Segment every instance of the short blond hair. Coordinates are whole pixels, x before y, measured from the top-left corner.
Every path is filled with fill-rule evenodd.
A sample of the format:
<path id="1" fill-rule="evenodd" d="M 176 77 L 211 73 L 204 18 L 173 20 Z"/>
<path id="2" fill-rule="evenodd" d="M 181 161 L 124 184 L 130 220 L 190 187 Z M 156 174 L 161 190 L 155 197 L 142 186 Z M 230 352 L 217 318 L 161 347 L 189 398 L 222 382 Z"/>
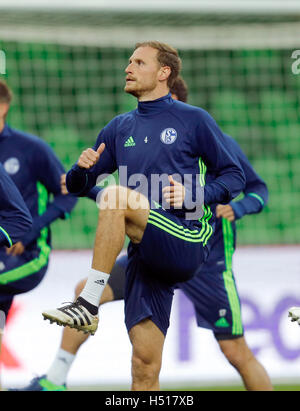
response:
<path id="1" fill-rule="evenodd" d="M 158 61 L 161 66 L 167 66 L 171 68 L 171 73 L 167 81 L 168 86 L 170 89 L 173 85 L 181 70 L 181 60 L 177 50 L 168 44 L 157 41 L 148 41 L 144 42 L 138 43 L 135 46 L 135 50 L 140 47 L 150 47 L 158 51 L 157 58 Z"/>

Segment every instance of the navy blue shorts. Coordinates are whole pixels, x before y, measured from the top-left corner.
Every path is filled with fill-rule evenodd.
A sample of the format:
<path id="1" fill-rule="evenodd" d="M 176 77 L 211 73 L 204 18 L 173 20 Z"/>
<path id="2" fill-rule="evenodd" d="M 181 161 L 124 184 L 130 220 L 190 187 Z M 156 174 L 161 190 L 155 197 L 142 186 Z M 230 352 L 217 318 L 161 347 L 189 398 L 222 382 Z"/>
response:
<path id="1" fill-rule="evenodd" d="M 38 265 L 34 259 L 35 253 L 31 254 L 25 254 L 18 256 L 8 256 L 3 248 L 0 251 L 0 310 L 5 312 L 6 317 L 12 304 L 14 296 L 20 294 L 27 292 L 33 289 L 41 282 L 45 275 L 49 264 L 46 264 L 37 271 Z M 28 273 L 25 277 L 13 282 L 13 278 L 22 276 L 22 273 Z M 31 270 L 31 275 L 27 272 Z M 12 282 L 8 280 L 12 278 Z"/>
<path id="2" fill-rule="evenodd" d="M 125 323 L 128 331 L 135 325 L 147 318 L 151 319 L 166 336 L 169 325 L 169 320 L 173 297 L 174 285 L 179 282 L 188 280 L 193 276 L 197 268 L 203 264 L 208 254 L 207 242 L 212 232 L 209 225 L 183 220 L 160 208 L 156 210 L 150 210 L 149 220 L 140 244 L 136 245 L 130 243 L 128 250 L 128 264 L 126 272 L 125 301 Z"/>
<path id="3" fill-rule="evenodd" d="M 125 323 L 128 331 L 143 320 L 149 319 L 166 335 L 169 325 L 169 321 L 173 297 L 173 287 L 163 283 L 153 277 L 151 272 L 147 266 L 141 261 L 135 251 L 129 245 L 128 252 L 128 265 L 126 271 L 125 298 Z"/>
<path id="4" fill-rule="evenodd" d="M 232 271 L 229 270 L 221 272 L 217 272 L 207 271 L 199 272 L 188 282 L 178 284 L 178 288 L 182 290 L 194 306 L 197 323 L 199 327 L 207 328 L 212 330 L 217 340 L 227 340 L 242 337 L 244 332 L 242 322 L 240 301 L 236 286 L 235 280 Z"/>
<path id="5" fill-rule="evenodd" d="M 144 264 L 149 267 L 156 278 L 170 285 L 191 279 L 196 271 L 206 261 L 208 254 L 210 245 L 209 240 L 213 231 L 212 226 L 206 222 L 204 223 L 184 220 L 161 208 L 156 210 L 150 210 L 149 218 L 141 243 L 134 246 L 139 257 Z"/>

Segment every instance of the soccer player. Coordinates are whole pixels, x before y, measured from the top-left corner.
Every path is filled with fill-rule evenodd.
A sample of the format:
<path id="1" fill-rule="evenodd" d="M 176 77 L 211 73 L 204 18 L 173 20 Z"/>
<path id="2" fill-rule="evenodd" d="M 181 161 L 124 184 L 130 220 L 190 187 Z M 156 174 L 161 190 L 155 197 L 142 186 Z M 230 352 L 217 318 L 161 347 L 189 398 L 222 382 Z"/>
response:
<path id="1" fill-rule="evenodd" d="M 51 248 L 50 233 L 49 225 L 57 219 L 67 217 L 75 205 L 77 200 L 73 195 L 61 195 L 60 179 L 65 170 L 62 165 L 50 147 L 37 137 L 13 129 L 6 124 L 6 118 L 12 98 L 12 93 L 5 82 L 0 81 L 0 162 L 19 190 L 32 218 L 32 228 L 25 233 L 19 232 L 15 239 L 15 243 L 11 244 L 9 240 L 0 248 L 0 311 L 3 311 L 6 317 L 11 306 L 15 295 L 29 291 L 38 285 L 43 278 L 47 270 Z M 10 219 L 4 215 L 5 221 L 1 226 L 8 227 Z M 50 194 L 54 196 L 53 201 L 49 201 Z M 17 233 L 17 216 L 15 223 Z"/>
<path id="2" fill-rule="evenodd" d="M 19 191 L 5 171 L 0 163 L 0 247 L 7 246 L 5 247 L 10 247 L 23 237 L 30 229 L 32 225 L 32 219 L 28 209 Z"/>
<path id="3" fill-rule="evenodd" d="M 265 183 L 257 174 L 236 142 L 230 136 L 225 136 L 228 144 L 240 161 L 246 177 L 246 185 L 244 189 L 245 197 L 237 202 L 233 202 L 226 206 L 217 206 L 218 217 L 211 251 L 207 261 L 197 273 L 196 277 L 185 283 L 179 283 L 178 286 L 193 303 L 199 326 L 212 329 L 222 351 L 228 360 L 237 369 L 243 380 L 247 390 L 271 390 L 272 386 L 266 371 L 253 355 L 245 341 L 241 319 L 240 304 L 233 274 L 231 269 L 236 233 L 234 222 L 245 215 L 261 212 L 268 199 L 268 191 Z M 64 329 L 62 341 L 56 356 L 47 374 L 34 379 L 24 390 L 66 390 L 67 375 L 80 347 L 89 337 L 68 327 Z M 118 258 L 101 298 L 100 304 L 124 299 L 125 287 L 125 274 L 128 261 L 127 255 Z M 178 77 L 171 88 L 172 98 L 186 103 L 188 95 L 188 89 L 183 79 Z M 75 292 L 77 298 L 87 281 L 84 280 L 77 285 Z M 96 186 L 88 195 L 95 200 L 101 189 Z M 62 191 L 66 194 L 65 178 L 62 178 Z M 226 310 L 223 316 L 219 318 L 220 310 Z M 234 302 L 238 304 L 233 311 Z M 230 249 L 230 254 L 225 252 Z M 225 268 L 225 256 L 227 265 Z M 221 260 L 222 264 L 218 264 Z"/>
<path id="4" fill-rule="evenodd" d="M 123 246 L 126 233 L 130 239 L 125 292 L 125 321 L 133 348 L 132 363 L 132 390 L 156 390 L 160 387 L 158 379 L 165 336 L 168 328 L 174 284 L 190 279 L 207 258 L 211 239 L 213 219 L 210 204 L 226 204 L 244 189 L 245 178 L 241 168 L 224 146 L 222 132 L 209 114 L 202 109 L 173 100 L 169 91 L 180 72 L 180 60 L 176 49 L 158 42 L 137 43 L 126 70 L 126 82 L 125 91 L 137 97 L 138 109 L 116 117 L 101 132 L 93 149 L 86 149 L 67 175 L 67 188 L 69 192 L 81 196 L 86 195 L 95 185 L 98 177 L 102 178 L 118 169 L 121 178 L 125 167 L 129 180 L 122 186 L 111 186 L 103 190 L 100 202 L 100 211 L 94 249 L 92 268 L 84 289 L 74 303 L 56 310 L 44 311 L 43 316 L 63 326 L 67 325 L 92 334 L 96 331 L 98 323 L 98 307 L 101 296 L 116 260 Z M 176 179 L 191 176 L 192 183 L 188 185 L 190 203 L 186 205 L 179 200 L 183 186 Z M 133 181 L 137 174 L 148 186 L 147 195 L 131 189 L 137 187 Z M 158 199 L 152 200 L 152 194 L 158 189 L 155 176 L 167 175 L 163 190 L 158 190 Z M 190 211 L 193 198 L 195 207 L 203 209 L 204 214 L 189 218 L 186 210 Z M 206 185 L 204 176 L 206 169 L 212 177 L 210 182 Z M 198 198 L 202 188 L 205 200 Z M 166 210 L 166 198 L 172 207 Z"/>
<path id="5" fill-rule="evenodd" d="M 19 191 L 12 181 L 6 173 L 1 164 L 0 165 L 0 249 L 4 247 L 11 247 L 23 237 L 30 229 L 32 225 L 32 219 L 28 209 Z M 0 309 L 0 355 L 1 351 L 2 338 L 5 322 L 5 313 Z M 1 104 L 0 109 L 1 111 Z"/>

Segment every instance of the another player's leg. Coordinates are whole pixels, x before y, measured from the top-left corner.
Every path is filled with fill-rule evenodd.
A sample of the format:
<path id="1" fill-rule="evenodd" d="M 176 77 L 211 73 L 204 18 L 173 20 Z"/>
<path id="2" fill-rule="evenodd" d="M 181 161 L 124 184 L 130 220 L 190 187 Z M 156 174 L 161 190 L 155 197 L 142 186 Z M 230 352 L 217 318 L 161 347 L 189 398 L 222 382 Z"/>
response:
<path id="1" fill-rule="evenodd" d="M 89 335 L 77 331 L 69 327 L 65 327 L 63 331 L 62 340 L 56 355 L 47 373 L 39 377 L 33 379 L 29 385 L 21 389 L 21 391 L 59 391 L 66 390 L 67 384 L 67 377 L 78 352 L 80 347 L 88 340 Z M 128 262 L 127 255 L 123 255 L 125 256 L 119 257 L 113 269 L 108 283 L 105 288 L 100 301 L 100 305 L 110 302 L 124 299 L 125 279 L 126 268 Z M 75 291 L 75 301 L 82 291 L 86 283 L 87 279 L 84 279 L 77 284 Z"/>
<path id="2" fill-rule="evenodd" d="M 129 332 L 130 341 L 131 341 L 133 349 L 132 358 L 132 391 L 157 391 L 160 389 L 159 382 L 159 376 L 162 360 L 162 355 L 165 337 L 161 330 L 149 319 L 146 319 L 133 327 Z"/>
<path id="3" fill-rule="evenodd" d="M 104 190 L 101 198 L 99 220 L 96 235 L 93 258 L 92 268 L 85 287 L 76 302 L 56 310 L 48 310 L 43 313 L 43 317 L 60 325 L 67 326 L 92 334 L 97 330 L 98 322 L 98 308 L 101 296 L 116 260 L 123 247 L 126 233 L 134 244 L 138 244 L 142 239 L 147 223 L 150 208 L 149 203 L 147 198 L 140 194 L 136 193 L 132 196 L 133 191 L 124 187 L 118 186 L 112 186 Z"/>
<path id="4" fill-rule="evenodd" d="M 244 337 L 241 337 L 236 339 L 218 341 L 220 347 L 223 353 L 231 365 L 237 370 L 241 377 L 245 386 L 248 391 L 272 391 L 273 389 L 270 379 L 265 369 L 259 361 L 257 360 L 248 346 Z"/>
<path id="5" fill-rule="evenodd" d="M 89 335 L 67 327 L 63 331 L 62 341 L 54 359 L 46 374 L 37 377 L 32 380 L 29 385 L 20 389 L 11 389 L 11 391 L 67 391 L 67 377 L 80 347 L 86 342 L 89 337 Z M 100 305 L 113 300 L 113 294 L 110 286 L 107 284 L 101 298 Z M 75 294 L 75 298 L 77 298 L 84 287 L 87 280 L 83 279 L 76 287 Z"/>
<path id="6" fill-rule="evenodd" d="M 2 389 L 2 355 L 1 357 L 2 351 L 2 342 L 4 334 L 5 325 L 8 312 L 12 304 L 13 298 L 10 296 L 5 297 L 4 294 L 2 297 L 0 294 L 0 392 Z"/>
<path id="7" fill-rule="evenodd" d="M 264 368 L 253 355 L 245 340 L 241 312 L 240 301 L 232 271 L 230 270 L 224 272 L 214 271 L 198 272 L 196 276 L 188 282 L 179 285 L 180 288 L 191 301 L 194 304 L 197 322 L 198 326 L 210 329 L 214 332 L 215 337 L 222 351 L 232 366 L 237 370 L 241 377 L 247 390 L 272 390 L 272 385 L 269 376 Z"/>
<path id="8" fill-rule="evenodd" d="M 8 281 L 10 276 L 12 280 L 15 279 L 17 274 L 21 272 L 22 267 L 30 262 L 24 255 L 14 256 L 7 254 L 4 248 L 0 252 L 0 259 L 3 263 L 4 269 L 0 273 L 0 280 L 2 275 L 6 277 L 6 281 L 0 281 L 0 328 L 4 325 L 13 302 L 13 300 L 16 295 L 28 292 L 35 288 L 43 279 L 47 271 L 47 264 L 38 271 L 30 273 L 26 276 L 14 281 Z M 1 350 L 1 341 L 3 338 L 3 334 L 0 343 L 0 352 Z M 36 265 L 32 266 L 36 268 Z"/>
<path id="9" fill-rule="evenodd" d="M 219 307 L 224 306 L 226 310 L 226 315 L 220 319 L 225 318 L 229 326 L 224 328 L 218 327 L 218 322 L 214 323 L 214 330 L 215 336 L 223 353 L 229 362 L 239 373 L 243 381 L 245 388 L 250 391 L 272 391 L 273 389 L 270 379 L 266 371 L 260 362 L 255 357 L 246 342 L 244 335 L 242 320 L 240 301 L 233 273 L 229 270 L 222 273 L 222 277 L 225 285 L 225 289 L 220 288 L 218 295 Z M 222 316 L 222 311 L 220 308 L 219 312 Z M 218 277 L 216 276 L 217 281 Z"/>
<path id="10" fill-rule="evenodd" d="M 20 389 L 10 389 L 10 391 L 67 391 L 67 377 L 80 347 L 86 342 L 90 335 L 88 335 L 73 329 L 66 327 L 63 332 L 61 344 L 51 365 L 46 374 L 37 377 L 32 380 L 29 385 Z M 110 286 L 107 284 L 101 298 L 100 305 L 113 300 L 113 293 Z M 86 282 L 86 278 L 78 284 L 76 288 L 75 294 L 77 298 L 84 287 Z"/>
<path id="11" fill-rule="evenodd" d="M 109 280 L 101 296 L 100 306 L 109 302 L 120 300 L 124 300 L 125 275 L 127 263 L 127 256 L 122 256 L 117 260 L 115 265 L 112 270 Z M 63 332 L 63 335 L 60 347 L 60 349 L 66 352 L 75 356 L 81 346 L 89 337 L 89 336 L 83 333 L 73 329 L 66 327 Z M 75 300 L 77 299 L 86 285 L 87 279 L 84 279 L 77 284 L 75 291 Z"/>

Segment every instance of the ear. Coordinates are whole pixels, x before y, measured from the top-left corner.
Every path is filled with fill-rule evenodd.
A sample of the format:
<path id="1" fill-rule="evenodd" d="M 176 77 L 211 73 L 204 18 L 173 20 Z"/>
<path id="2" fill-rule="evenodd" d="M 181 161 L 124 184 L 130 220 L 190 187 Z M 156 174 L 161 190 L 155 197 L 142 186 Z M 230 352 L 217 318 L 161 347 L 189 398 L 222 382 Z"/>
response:
<path id="1" fill-rule="evenodd" d="M 0 118 L 4 118 L 6 115 L 9 109 L 9 105 L 6 103 L 0 103 Z"/>
<path id="2" fill-rule="evenodd" d="M 0 118 L 4 118 L 7 114 L 9 109 L 9 104 L 5 103 L 0 103 Z"/>
<path id="3" fill-rule="evenodd" d="M 171 68 L 168 66 L 165 66 L 161 67 L 159 74 L 159 80 L 162 81 L 166 81 L 169 77 L 171 73 Z"/>

